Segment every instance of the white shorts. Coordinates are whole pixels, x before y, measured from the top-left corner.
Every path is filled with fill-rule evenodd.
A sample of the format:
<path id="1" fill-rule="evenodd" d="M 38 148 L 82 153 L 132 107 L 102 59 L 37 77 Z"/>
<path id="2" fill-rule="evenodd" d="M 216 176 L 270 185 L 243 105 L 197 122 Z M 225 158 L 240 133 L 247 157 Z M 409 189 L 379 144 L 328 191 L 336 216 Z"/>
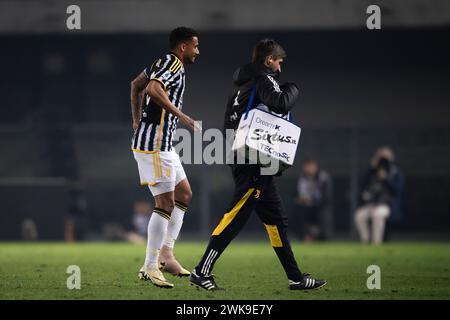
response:
<path id="1" fill-rule="evenodd" d="M 174 150 L 166 152 L 162 152 L 158 151 L 150 153 L 151 152 L 133 150 L 135 160 L 137 161 L 141 184 L 142 185 L 148 185 L 153 196 L 168 192 L 174 191 L 177 184 L 186 178 L 186 176 L 178 154 Z"/>

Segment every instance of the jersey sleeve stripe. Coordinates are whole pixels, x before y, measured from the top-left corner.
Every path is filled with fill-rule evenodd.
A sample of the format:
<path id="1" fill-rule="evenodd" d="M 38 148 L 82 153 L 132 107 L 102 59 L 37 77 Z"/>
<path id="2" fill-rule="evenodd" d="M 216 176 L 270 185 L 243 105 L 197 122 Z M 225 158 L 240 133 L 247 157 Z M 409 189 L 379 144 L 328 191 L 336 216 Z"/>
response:
<path id="1" fill-rule="evenodd" d="M 174 73 L 176 73 L 180 66 L 181 66 L 181 62 L 182 61 L 178 60 L 176 62 L 169 70 L 173 72 Z"/>
<path id="2" fill-rule="evenodd" d="M 172 64 L 170 63 L 173 63 L 175 59 L 173 56 L 174 55 L 168 55 L 166 58 L 166 60 L 163 65 L 162 68 L 153 74 L 153 78 L 159 78 L 162 74 L 168 70 L 168 66 Z"/>
<path id="3" fill-rule="evenodd" d="M 178 66 L 181 62 L 179 61 L 181 60 L 175 60 L 173 64 L 172 62 L 171 68 L 170 66 L 169 70 L 174 73 L 176 71 L 174 71 Z"/>
<path id="4" fill-rule="evenodd" d="M 157 60 L 155 60 L 152 64 L 150 68 L 145 68 L 143 72 L 147 79 L 150 79 L 151 77 L 152 71 L 153 73 L 154 66 Z"/>
<path id="5" fill-rule="evenodd" d="M 183 65 L 181 62 L 181 60 L 179 64 L 174 70 L 174 73 L 176 73 L 180 70 Z"/>
<path id="6" fill-rule="evenodd" d="M 150 79 L 151 74 L 149 75 L 147 70 L 149 69 L 147 68 L 145 68 L 143 72 L 144 72 L 144 76 L 145 75 L 147 79 Z M 150 71 L 151 73 L 151 68 Z"/>
<path id="7" fill-rule="evenodd" d="M 178 64 L 173 65 L 171 69 L 170 69 L 173 73 L 177 73 L 178 71 L 183 65 L 182 61 L 174 54 L 172 53 L 171 55 L 176 59 L 177 63 Z"/>

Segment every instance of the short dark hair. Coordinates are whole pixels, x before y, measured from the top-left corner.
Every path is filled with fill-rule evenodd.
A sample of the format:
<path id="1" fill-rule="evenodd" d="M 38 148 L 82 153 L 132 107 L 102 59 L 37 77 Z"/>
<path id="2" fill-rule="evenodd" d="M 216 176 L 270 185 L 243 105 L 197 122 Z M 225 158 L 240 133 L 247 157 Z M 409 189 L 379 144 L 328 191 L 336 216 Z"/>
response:
<path id="1" fill-rule="evenodd" d="M 260 65 L 264 64 L 266 57 L 271 56 L 275 59 L 283 58 L 286 57 L 286 52 L 275 40 L 271 39 L 264 39 L 259 41 L 253 49 L 252 62 L 256 64 Z"/>
<path id="2" fill-rule="evenodd" d="M 170 49 L 174 49 L 178 44 L 191 40 L 194 37 L 198 37 L 198 32 L 191 28 L 183 27 L 178 27 L 173 30 L 172 31 L 169 38 L 170 45 Z"/>

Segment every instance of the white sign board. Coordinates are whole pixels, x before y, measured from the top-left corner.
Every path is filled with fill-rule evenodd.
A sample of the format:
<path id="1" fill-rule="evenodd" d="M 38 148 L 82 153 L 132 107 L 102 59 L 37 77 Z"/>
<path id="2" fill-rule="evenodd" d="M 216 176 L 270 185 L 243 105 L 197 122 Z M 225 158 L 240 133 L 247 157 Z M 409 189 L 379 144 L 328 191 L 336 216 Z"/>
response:
<path id="1" fill-rule="evenodd" d="M 248 152 L 248 149 L 256 151 L 265 155 L 273 159 L 278 160 L 289 166 L 293 165 L 301 131 L 301 128 L 284 118 L 262 110 L 255 108 L 250 110 L 246 119 L 244 114 L 241 119 L 238 127 L 232 149 L 245 157 Z"/>

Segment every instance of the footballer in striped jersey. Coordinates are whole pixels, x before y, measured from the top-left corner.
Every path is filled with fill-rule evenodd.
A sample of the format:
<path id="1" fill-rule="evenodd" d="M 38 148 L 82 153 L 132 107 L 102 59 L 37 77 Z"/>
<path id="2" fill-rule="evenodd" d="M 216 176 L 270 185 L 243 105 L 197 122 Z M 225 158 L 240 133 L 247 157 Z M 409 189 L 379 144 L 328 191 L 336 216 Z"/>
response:
<path id="1" fill-rule="evenodd" d="M 134 133 L 131 146 L 138 168 L 141 184 L 148 186 L 155 199 L 155 207 L 148 226 L 148 236 L 145 262 L 137 275 L 142 279 L 147 280 L 159 287 L 172 288 L 173 284 L 165 278 L 161 270 L 177 276 L 189 276 L 189 272 L 176 260 L 173 252 L 174 244 L 180 231 L 185 213 L 192 197 L 192 191 L 179 157 L 173 148 L 172 141 L 179 121 L 192 130 L 201 130 L 194 120 L 182 112 L 185 83 L 185 65 L 194 63 L 199 53 L 199 42 L 197 32 L 190 28 L 180 27 L 173 30 L 170 35 L 170 52 L 156 60 L 131 82 L 131 104 Z"/>

